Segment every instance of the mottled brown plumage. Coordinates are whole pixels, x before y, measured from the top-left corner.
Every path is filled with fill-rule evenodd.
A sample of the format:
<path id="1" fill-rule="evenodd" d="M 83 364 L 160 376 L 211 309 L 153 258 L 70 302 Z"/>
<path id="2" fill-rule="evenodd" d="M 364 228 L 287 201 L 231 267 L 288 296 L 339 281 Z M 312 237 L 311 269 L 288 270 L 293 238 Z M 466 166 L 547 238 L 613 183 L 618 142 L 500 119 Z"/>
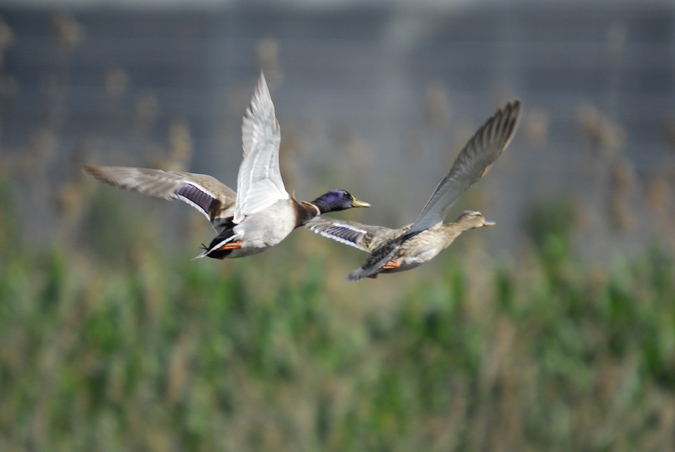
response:
<path id="1" fill-rule="evenodd" d="M 520 112 L 520 101 L 516 100 L 504 105 L 477 131 L 462 150 L 447 175 L 438 185 L 414 223 L 399 229 L 394 229 L 324 218 L 316 218 L 308 222 L 307 227 L 319 235 L 362 250 L 371 253 L 363 266 L 347 276 L 347 280 L 354 281 L 367 277 L 375 277 L 378 273 L 408 270 L 429 261 L 453 242 L 456 237 L 466 230 L 495 224 L 476 211 L 466 211 L 455 222 L 444 225 L 443 221 L 448 211 L 456 201 L 471 185 L 485 176 L 495 161 L 504 151 L 512 139 L 517 128 Z"/>

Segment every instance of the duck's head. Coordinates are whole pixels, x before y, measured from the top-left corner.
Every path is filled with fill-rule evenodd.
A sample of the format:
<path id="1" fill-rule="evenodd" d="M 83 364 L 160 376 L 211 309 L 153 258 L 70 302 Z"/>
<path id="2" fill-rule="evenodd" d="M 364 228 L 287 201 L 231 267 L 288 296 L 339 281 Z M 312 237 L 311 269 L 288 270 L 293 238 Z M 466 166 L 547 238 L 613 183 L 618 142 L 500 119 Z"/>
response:
<path id="1" fill-rule="evenodd" d="M 484 216 L 480 212 L 471 210 L 467 210 L 461 214 L 455 223 L 461 225 L 464 230 L 489 226 L 493 226 L 496 224 L 495 222 L 486 220 Z"/>
<path id="2" fill-rule="evenodd" d="M 355 207 L 371 207 L 369 203 L 360 201 L 358 200 L 346 190 L 340 189 L 332 190 L 322 195 L 310 203 L 318 208 L 321 214 L 329 212 L 332 212 L 344 210 Z"/>

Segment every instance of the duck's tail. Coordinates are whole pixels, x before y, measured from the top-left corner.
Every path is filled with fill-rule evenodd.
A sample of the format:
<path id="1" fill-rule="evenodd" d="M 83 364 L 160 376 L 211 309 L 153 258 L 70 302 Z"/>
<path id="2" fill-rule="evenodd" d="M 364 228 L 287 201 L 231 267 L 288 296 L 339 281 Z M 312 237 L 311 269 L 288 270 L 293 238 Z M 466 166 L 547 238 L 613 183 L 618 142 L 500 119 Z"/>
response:
<path id="1" fill-rule="evenodd" d="M 218 259 L 223 259 L 229 255 L 233 250 L 242 248 L 242 243 L 232 229 L 226 229 L 213 239 L 209 246 L 202 244 L 203 252 L 193 258 L 192 260 L 201 259 L 199 258 L 208 257 Z"/>

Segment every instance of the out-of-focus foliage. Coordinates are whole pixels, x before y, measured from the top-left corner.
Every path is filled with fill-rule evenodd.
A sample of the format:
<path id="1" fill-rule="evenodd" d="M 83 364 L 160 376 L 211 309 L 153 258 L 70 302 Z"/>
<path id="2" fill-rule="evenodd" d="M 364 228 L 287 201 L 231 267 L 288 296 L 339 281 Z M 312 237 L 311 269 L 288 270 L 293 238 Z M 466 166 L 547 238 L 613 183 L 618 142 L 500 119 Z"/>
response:
<path id="1" fill-rule="evenodd" d="M 531 215 L 532 237 L 542 237 L 520 264 L 474 269 L 455 256 L 444 260 L 440 269 L 417 269 L 417 277 L 384 298 L 377 295 L 399 279 L 395 275 L 351 285 L 341 280 L 347 265 L 332 265 L 339 259 L 350 259 L 304 230 L 278 250 L 233 262 L 190 261 L 188 256 L 162 251 L 157 243 L 133 243 L 126 230 L 98 228 L 94 243 L 116 242 L 118 257 L 111 263 L 100 257 L 74 259 L 62 250 L 25 247 L 0 263 L 0 448 L 4 451 L 138 451 L 417 450 L 668 450 L 675 425 L 675 287 L 672 257 L 653 249 L 633 261 L 618 258 L 606 274 L 581 263 L 567 245 L 572 230 L 550 228 L 538 212 Z M 317 253 L 308 256 L 307 241 Z"/>

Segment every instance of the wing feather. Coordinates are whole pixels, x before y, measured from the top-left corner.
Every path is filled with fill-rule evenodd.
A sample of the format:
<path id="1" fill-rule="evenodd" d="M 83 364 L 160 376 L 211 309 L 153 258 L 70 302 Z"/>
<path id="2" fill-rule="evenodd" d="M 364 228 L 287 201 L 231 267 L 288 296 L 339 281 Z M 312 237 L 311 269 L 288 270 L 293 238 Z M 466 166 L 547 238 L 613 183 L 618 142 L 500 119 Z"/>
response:
<path id="1" fill-rule="evenodd" d="M 315 233 L 321 236 L 366 252 L 370 252 L 385 240 L 396 235 L 398 230 L 391 229 L 384 227 L 367 225 L 356 222 L 340 220 L 328 217 L 315 217 L 306 224 L 306 227 Z"/>
<path id="2" fill-rule="evenodd" d="M 510 143 L 518 126 L 521 102 L 516 100 L 506 104 L 487 120 L 467 143 L 460 153 L 447 176 L 439 183 L 429 200 L 413 224 L 410 233 L 418 232 L 442 223 L 449 210 L 463 193 L 473 184 L 485 175 Z"/>
<path id="3" fill-rule="evenodd" d="M 254 214 L 272 205 L 280 200 L 289 198 L 282 179 L 279 166 L 280 129 L 275 116 L 274 106 L 263 73 L 261 73 L 256 90 L 243 118 L 242 134 L 243 150 L 243 160 L 239 170 L 237 188 L 238 196 L 235 209 L 234 222 L 239 224 L 245 216 Z"/>
<path id="4" fill-rule="evenodd" d="M 122 188 L 165 199 L 178 199 L 185 202 L 195 208 L 207 217 L 212 223 L 218 219 L 233 215 L 236 193 L 231 189 L 216 179 L 208 175 L 140 168 L 126 167 L 106 167 L 90 165 L 85 165 L 84 170 L 99 181 L 115 187 Z"/>

